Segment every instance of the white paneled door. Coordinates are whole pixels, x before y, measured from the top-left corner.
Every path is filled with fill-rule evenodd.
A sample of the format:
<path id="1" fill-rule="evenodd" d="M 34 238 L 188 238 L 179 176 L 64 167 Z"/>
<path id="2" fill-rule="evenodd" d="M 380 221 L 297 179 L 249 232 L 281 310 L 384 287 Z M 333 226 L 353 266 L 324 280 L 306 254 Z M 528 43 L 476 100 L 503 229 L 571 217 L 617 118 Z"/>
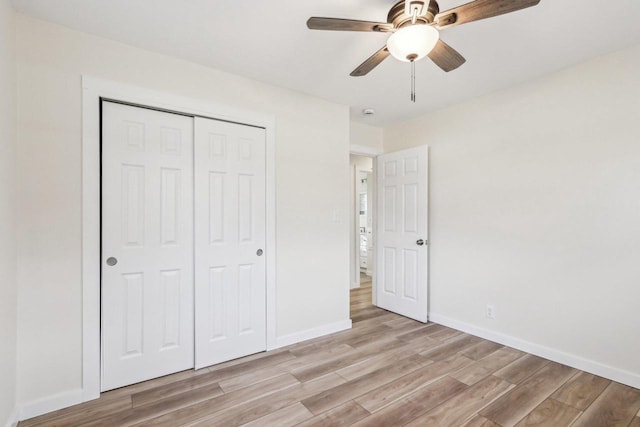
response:
<path id="1" fill-rule="evenodd" d="M 102 391 L 107 390 L 194 367 L 193 248 L 193 118 L 108 102 L 103 102 L 102 174 L 102 295 Z"/>
<path id="2" fill-rule="evenodd" d="M 378 156 L 376 165 L 377 181 L 377 245 L 376 258 L 376 305 L 382 308 L 426 323 L 428 314 L 428 262 L 427 217 L 428 185 L 427 181 L 428 151 L 426 145 Z"/>
<path id="3" fill-rule="evenodd" d="M 266 300 L 265 251 L 265 129 L 202 118 L 195 118 L 195 266 L 196 344 L 195 364 L 198 368 L 266 350 Z"/>

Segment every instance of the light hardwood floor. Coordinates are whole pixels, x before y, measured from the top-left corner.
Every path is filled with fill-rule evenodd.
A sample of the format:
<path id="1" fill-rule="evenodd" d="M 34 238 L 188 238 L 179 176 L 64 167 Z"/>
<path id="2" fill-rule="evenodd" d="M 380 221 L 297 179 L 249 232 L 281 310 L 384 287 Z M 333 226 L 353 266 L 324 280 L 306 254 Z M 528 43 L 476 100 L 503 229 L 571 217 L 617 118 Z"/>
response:
<path id="1" fill-rule="evenodd" d="M 436 324 L 422 324 L 371 306 L 371 282 L 362 281 L 362 287 L 351 292 L 353 329 L 266 353 L 258 354 L 197 371 L 187 371 L 105 393 L 99 399 L 22 422 L 19 426 L 118 426 L 122 425 L 201 426 L 405 426 L 587 426 L 591 427 L 608 426 L 640 427 L 640 390 L 626 386 Z"/>

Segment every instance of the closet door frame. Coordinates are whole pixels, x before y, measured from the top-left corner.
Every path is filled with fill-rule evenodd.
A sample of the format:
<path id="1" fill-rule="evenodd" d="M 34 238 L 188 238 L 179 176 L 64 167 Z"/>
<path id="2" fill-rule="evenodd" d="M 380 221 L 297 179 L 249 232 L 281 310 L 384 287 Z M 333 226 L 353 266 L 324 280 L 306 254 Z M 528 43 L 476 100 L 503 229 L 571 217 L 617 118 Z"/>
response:
<path id="1" fill-rule="evenodd" d="M 276 227 L 275 142 L 275 117 L 271 115 L 183 97 L 163 92 L 82 75 L 82 389 L 68 400 L 69 405 L 95 399 L 100 396 L 101 366 L 100 309 L 100 263 L 101 231 L 100 227 L 101 143 L 101 105 L 103 100 L 107 100 L 164 111 L 237 123 L 265 129 L 266 137 L 265 157 L 266 165 L 266 319 L 267 351 L 277 347 L 276 334 L 276 274 L 275 231 Z"/>

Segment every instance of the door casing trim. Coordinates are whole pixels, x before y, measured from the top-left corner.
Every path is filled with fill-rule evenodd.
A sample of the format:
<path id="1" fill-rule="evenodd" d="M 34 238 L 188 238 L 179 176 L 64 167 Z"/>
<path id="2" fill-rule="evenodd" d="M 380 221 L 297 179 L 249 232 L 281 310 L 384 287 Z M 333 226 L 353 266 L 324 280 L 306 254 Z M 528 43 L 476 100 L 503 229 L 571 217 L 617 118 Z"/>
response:
<path id="1" fill-rule="evenodd" d="M 276 120 L 273 115 L 235 108 L 211 102 L 193 99 L 159 91 L 82 75 L 82 289 L 82 402 L 100 397 L 101 362 L 100 321 L 100 159 L 100 104 L 102 98 L 163 110 L 173 111 L 189 115 L 206 117 L 264 128 L 266 132 L 266 257 L 266 318 L 267 350 L 277 348 L 276 331 L 276 208 L 275 145 Z"/>

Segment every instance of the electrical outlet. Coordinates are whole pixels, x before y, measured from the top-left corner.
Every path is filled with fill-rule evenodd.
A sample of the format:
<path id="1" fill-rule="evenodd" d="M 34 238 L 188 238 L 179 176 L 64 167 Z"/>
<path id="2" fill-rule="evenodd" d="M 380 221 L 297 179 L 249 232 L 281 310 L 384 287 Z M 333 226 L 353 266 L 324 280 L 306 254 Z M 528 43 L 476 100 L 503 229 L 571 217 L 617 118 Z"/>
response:
<path id="1" fill-rule="evenodd" d="M 495 310 L 494 306 L 490 305 L 487 305 L 486 308 L 486 317 L 490 319 L 495 319 Z"/>

